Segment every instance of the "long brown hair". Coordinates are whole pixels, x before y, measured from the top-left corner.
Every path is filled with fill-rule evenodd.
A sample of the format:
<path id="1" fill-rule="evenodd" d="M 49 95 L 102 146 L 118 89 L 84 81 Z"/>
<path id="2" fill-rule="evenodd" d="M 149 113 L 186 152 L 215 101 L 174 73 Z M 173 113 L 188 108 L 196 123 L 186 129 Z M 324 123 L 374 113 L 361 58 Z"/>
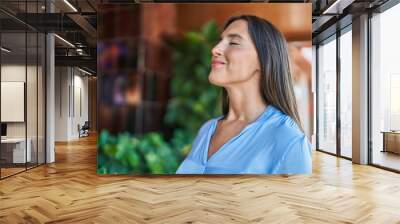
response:
<path id="1" fill-rule="evenodd" d="M 283 35 L 268 21 L 259 17 L 250 15 L 243 15 L 239 16 L 231 17 L 227 22 L 224 28 L 225 29 L 233 22 L 237 20 L 246 20 L 248 27 L 248 31 L 253 42 L 256 48 L 261 68 L 261 74 L 260 89 L 262 97 L 266 104 L 272 105 L 293 119 L 300 129 L 303 130 L 298 111 L 292 83 L 292 76 L 290 70 L 287 43 Z M 222 112 L 226 116 L 229 110 L 229 101 L 227 91 L 223 88 Z"/>

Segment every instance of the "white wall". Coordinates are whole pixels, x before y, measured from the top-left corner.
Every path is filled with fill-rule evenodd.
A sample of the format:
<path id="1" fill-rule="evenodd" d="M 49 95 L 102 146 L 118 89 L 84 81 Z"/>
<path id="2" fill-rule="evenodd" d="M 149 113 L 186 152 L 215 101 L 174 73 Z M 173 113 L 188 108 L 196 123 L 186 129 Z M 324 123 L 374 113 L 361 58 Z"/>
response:
<path id="1" fill-rule="evenodd" d="M 68 90 L 70 79 L 68 75 L 69 68 L 65 67 L 56 67 L 55 70 L 55 141 L 64 141 L 68 140 L 68 116 L 69 118 L 68 109 L 69 105 L 68 104 L 69 97 L 68 94 Z"/>
<path id="2" fill-rule="evenodd" d="M 83 125 L 88 119 L 88 77 L 75 68 L 69 67 L 56 67 L 55 75 L 56 73 L 55 110 L 55 141 L 67 141 L 79 138 L 78 128 L 78 124 Z"/>
<path id="3" fill-rule="evenodd" d="M 26 73 L 25 68 L 26 70 L 25 65 L 11 64 L 7 65 L 2 65 L 1 68 L 1 81 L 11 81 L 26 82 L 25 77 Z M 25 123 L 23 122 L 13 122 L 11 123 L 7 123 L 7 136 L 10 137 L 25 137 Z M 1 110 L 7 110 L 7 108 L 1 108 Z M 28 66 L 28 72 L 31 70 Z"/>
<path id="4" fill-rule="evenodd" d="M 6 64 L 1 66 L 1 81 L 11 81 L 26 82 L 25 77 L 27 68 L 27 74 L 29 87 L 35 86 L 32 88 L 27 88 L 27 105 L 29 108 L 27 112 L 28 127 L 28 137 L 30 137 L 29 134 L 35 131 L 35 137 L 36 135 L 36 122 L 37 118 L 36 112 L 37 101 L 36 96 L 36 80 L 32 77 L 36 77 L 36 66 L 29 66 L 25 67 L 25 65 L 13 64 Z M 25 137 L 25 122 L 7 122 L 7 137 Z M 1 110 L 7 110 L 7 108 L 1 108 Z M 32 131 L 29 129 L 32 128 Z"/>
<path id="5" fill-rule="evenodd" d="M 87 76 L 83 76 L 81 75 L 85 75 L 79 71 L 75 69 L 74 72 L 75 73 L 74 78 L 74 84 L 73 82 L 74 88 L 73 96 L 74 100 L 74 106 L 72 116 L 73 114 L 71 135 L 77 138 L 79 133 L 78 132 L 78 127 L 77 129 L 78 124 L 83 125 L 85 121 L 88 121 L 88 78 Z"/>
<path id="6" fill-rule="evenodd" d="M 22 109 L 24 114 L 26 109 L 27 120 L 24 122 L 7 122 L 7 137 L 12 138 L 24 138 L 26 134 L 29 140 L 30 138 L 32 161 L 36 163 L 37 153 L 39 153 L 39 163 L 44 163 L 44 141 L 44 98 L 43 80 L 42 67 L 38 67 L 29 65 L 25 68 L 25 64 L 19 64 L 16 63 L 12 64 L 3 64 L 1 67 L 1 81 L 11 81 L 26 82 L 26 105 Z M 8 110 L 11 108 L 1 108 L 1 110 Z M 25 79 L 27 76 L 27 82 Z M 6 95 L 1 97 L 7 97 Z"/>

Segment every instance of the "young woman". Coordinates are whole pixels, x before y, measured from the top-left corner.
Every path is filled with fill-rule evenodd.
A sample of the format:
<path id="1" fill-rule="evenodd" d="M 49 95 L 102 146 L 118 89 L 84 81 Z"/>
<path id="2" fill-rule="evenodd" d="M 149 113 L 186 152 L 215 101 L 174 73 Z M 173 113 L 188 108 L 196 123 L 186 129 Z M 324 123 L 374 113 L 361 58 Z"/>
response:
<path id="1" fill-rule="evenodd" d="M 293 89 L 286 43 L 282 34 L 270 22 L 255 16 L 243 15 L 229 19 L 221 36 L 221 40 L 212 50 L 212 68 L 208 78 L 212 84 L 223 87 L 223 116 L 209 120 L 201 127 L 194 141 L 191 151 L 175 173 L 180 174 L 309 174 L 312 170 L 312 153 L 311 146 L 303 131 L 299 117 Z"/>

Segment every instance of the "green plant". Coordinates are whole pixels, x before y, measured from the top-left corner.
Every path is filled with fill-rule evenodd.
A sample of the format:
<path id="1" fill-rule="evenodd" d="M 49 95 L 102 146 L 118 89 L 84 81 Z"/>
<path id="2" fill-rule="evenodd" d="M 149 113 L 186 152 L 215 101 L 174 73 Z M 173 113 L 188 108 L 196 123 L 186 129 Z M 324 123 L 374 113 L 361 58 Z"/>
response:
<path id="1" fill-rule="evenodd" d="M 189 133 L 192 137 L 196 134 L 202 123 L 211 118 L 217 116 L 220 112 L 219 94 L 220 92 L 219 88 L 212 85 L 208 82 L 208 75 L 210 70 L 211 52 L 219 37 L 217 26 L 215 22 L 211 21 L 203 26 L 201 32 L 188 32 L 182 39 L 171 44 L 174 49 L 174 56 L 173 54 L 174 65 L 171 83 L 171 99 L 168 105 L 167 112 L 165 118 L 166 123 L 177 127 Z"/>
<path id="2" fill-rule="evenodd" d="M 198 130 L 202 124 L 210 118 L 218 116 L 221 112 L 220 108 L 219 89 L 208 82 L 208 75 L 210 68 L 211 50 L 217 41 L 219 36 L 216 22 L 212 21 L 203 26 L 201 32 L 187 32 L 182 39 L 169 42 L 174 51 L 173 59 L 174 63 L 171 82 L 171 98 L 167 107 L 167 112 L 164 120 L 170 127 L 174 129 L 172 138 L 166 141 L 160 133 L 150 133 L 140 136 L 132 136 L 126 132 L 115 136 L 104 130 L 100 133 L 98 141 L 98 174 L 127 173 L 141 173 L 164 174 L 174 173 L 191 148 L 191 144 Z"/>
<path id="3" fill-rule="evenodd" d="M 170 146 L 162 137 L 160 133 L 148 133 L 140 137 L 132 136 L 127 133 L 123 133 L 116 136 L 111 136 L 107 130 L 103 130 L 100 135 L 98 141 L 98 146 L 99 150 L 98 155 L 98 173 L 102 174 L 131 173 L 142 173 L 163 174 L 174 173 L 179 165 L 177 159 L 177 157 Z"/>

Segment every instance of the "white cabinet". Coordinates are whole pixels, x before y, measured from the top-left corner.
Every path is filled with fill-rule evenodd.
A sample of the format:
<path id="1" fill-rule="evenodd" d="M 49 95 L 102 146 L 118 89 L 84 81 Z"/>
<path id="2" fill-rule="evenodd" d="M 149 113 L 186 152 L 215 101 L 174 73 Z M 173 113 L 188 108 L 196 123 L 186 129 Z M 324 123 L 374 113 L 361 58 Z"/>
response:
<path id="1" fill-rule="evenodd" d="M 25 143 L 25 138 L 8 138 L 6 139 L 2 139 L 1 141 L 2 147 L 4 146 L 8 148 L 11 147 L 12 149 L 12 162 L 15 163 L 20 163 L 31 162 L 32 153 L 31 155 L 32 142 L 30 138 L 27 138 L 27 140 Z M 27 143 L 27 149 L 25 152 L 25 145 Z"/>

